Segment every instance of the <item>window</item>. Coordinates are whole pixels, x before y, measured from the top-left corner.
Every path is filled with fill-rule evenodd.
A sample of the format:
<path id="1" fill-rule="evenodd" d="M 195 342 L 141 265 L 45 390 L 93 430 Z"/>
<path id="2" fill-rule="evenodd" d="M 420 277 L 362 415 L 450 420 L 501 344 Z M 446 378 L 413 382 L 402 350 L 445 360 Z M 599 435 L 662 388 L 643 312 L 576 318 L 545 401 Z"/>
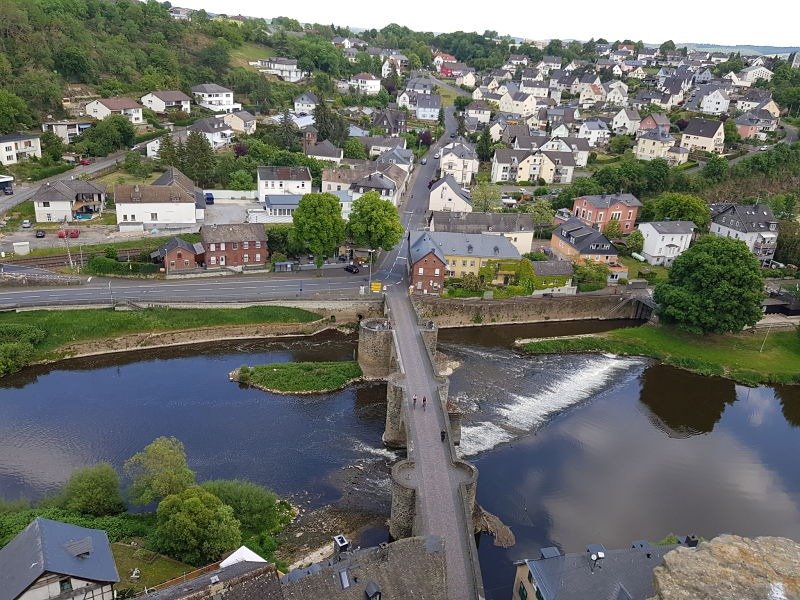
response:
<path id="1" fill-rule="evenodd" d="M 255 262 L 261 262 L 261 255 L 260 253 L 256 253 L 255 256 Z"/>
<path id="2" fill-rule="evenodd" d="M 41 207 L 50 207 L 50 202 L 48 201 L 45 201 L 41 202 Z"/>
<path id="3" fill-rule="evenodd" d="M 216 244 L 214 243 L 210 243 L 209 248 L 209 250 L 213 252 L 214 251 L 216 250 Z"/>
<path id="4" fill-rule="evenodd" d="M 470 262 L 470 267 L 474 267 L 475 265 L 475 261 L 473 260 L 471 261 Z"/>
<path id="5" fill-rule="evenodd" d="M 435 276 L 439 276 L 440 274 L 440 270 L 439 268 L 435 268 L 434 273 Z"/>
<path id="6" fill-rule="evenodd" d="M 158 220 L 158 216 L 157 213 L 150 213 L 150 220 L 152 221 L 156 221 Z"/>
<path id="7" fill-rule="evenodd" d="M 46 219 L 48 222 L 52 221 L 52 215 L 49 213 L 46 214 Z"/>
<path id="8" fill-rule="evenodd" d="M 520 600 L 527 600 L 528 594 L 522 582 L 521 581 L 518 590 L 518 596 Z"/>
<path id="9" fill-rule="evenodd" d="M 123 217 L 123 221 L 127 221 L 128 219 L 128 215 L 124 214 Z"/>
<path id="10" fill-rule="evenodd" d="M 423 267 L 419 267 L 418 270 L 418 275 L 423 275 L 424 272 Z"/>
<path id="11" fill-rule="evenodd" d="M 67 578 L 59 581 L 60 593 L 69 592 L 73 590 L 71 579 Z"/>
<path id="12" fill-rule="evenodd" d="M 256 249 L 260 249 L 261 247 L 261 242 L 259 241 L 255 241 L 255 247 Z"/>
<path id="13" fill-rule="evenodd" d="M 175 261 L 170 261 L 169 266 L 172 268 L 174 268 L 176 264 Z"/>
<path id="14" fill-rule="evenodd" d="M 182 258 L 182 252 L 178 251 L 177 254 L 177 258 L 180 259 Z"/>
<path id="15" fill-rule="evenodd" d="M 243 261 L 244 263 L 248 263 L 249 261 L 249 256 L 248 254 L 244 254 L 243 257 Z"/>
<path id="16" fill-rule="evenodd" d="M 244 241 L 243 244 L 243 249 L 247 250 L 248 248 L 249 250 L 249 243 L 248 241 Z"/>
<path id="17" fill-rule="evenodd" d="M 221 242 L 219 245 L 219 247 L 220 251 L 224 251 L 226 250 L 226 246 L 225 242 Z"/>
<path id="18" fill-rule="evenodd" d="M 233 242 L 232 244 L 232 248 L 235 250 L 237 250 L 239 246 L 239 243 L 237 242 Z"/>
<path id="19" fill-rule="evenodd" d="M 216 258 L 215 256 L 211 256 L 210 259 L 210 263 L 211 265 L 215 265 L 216 263 Z"/>
<path id="20" fill-rule="evenodd" d="M 467 262 L 466 260 L 462 260 L 462 266 L 466 268 Z"/>
<path id="21" fill-rule="evenodd" d="M 189 262 L 188 260 L 184 260 L 184 267 L 188 267 L 189 266 Z"/>

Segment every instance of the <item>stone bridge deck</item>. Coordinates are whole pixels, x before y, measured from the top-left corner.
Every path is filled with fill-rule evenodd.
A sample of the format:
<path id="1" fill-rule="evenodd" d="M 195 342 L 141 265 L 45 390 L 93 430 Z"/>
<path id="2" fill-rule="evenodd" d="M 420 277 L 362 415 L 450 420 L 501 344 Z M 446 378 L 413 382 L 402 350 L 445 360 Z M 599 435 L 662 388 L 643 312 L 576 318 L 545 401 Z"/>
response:
<path id="1" fill-rule="evenodd" d="M 402 484 L 415 490 L 415 534 L 437 535 L 444 540 L 447 570 L 448 600 L 467 600 L 483 598 L 483 589 L 470 511 L 474 498 L 464 499 L 465 484 L 472 483 L 473 495 L 476 473 L 473 466 L 457 459 L 451 440 L 449 424 L 446 409 L 439 394 L 435 373 L 425 346 L 413 307 L 403 287 L 393 285 L 386 298 L 395 334 L 399 361 L 405 374 L 405 390 L 404 408 L 407 436 L 408 466 L 395 470 Z M 444 444 L 441 439 L 441 430 L 448 432 Z M 414 395 L 418 397 L 416 407 L 411 403 Z M 427 398 L 426 406 L 421 405 L 423 396 Z"/>

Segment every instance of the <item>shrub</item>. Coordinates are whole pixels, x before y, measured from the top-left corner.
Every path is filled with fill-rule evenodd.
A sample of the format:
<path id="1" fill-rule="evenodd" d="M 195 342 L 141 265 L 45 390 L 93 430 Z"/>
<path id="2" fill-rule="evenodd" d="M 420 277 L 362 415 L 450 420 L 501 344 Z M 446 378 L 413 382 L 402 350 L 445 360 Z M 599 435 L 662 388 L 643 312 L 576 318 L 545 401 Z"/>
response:
<path id="1" fill-rule="evenodd" d="M 130 262 L 120 262 L 106 256 L 98 256 L 89 260 L 87 264 L 87 271 L 96 274 L 106 274 L 129 275 L 135 274 L 139 275 L 146 274 L 153 274 L 158 272 L 159 266 L 153 263 L 132 261 Z"/>
<path id="2" fill-rule="evenodd" d="M 22 324 L 8 323 L 10 324 L 0 324 L 0 343 L 7 342 L 23 341 L 34 345 L 40 343 L 45 339 L 46 335 L 45 331 L 35 326 Z"/>
<path id="3" fill-rule="evenodd" d="M 84 514 L 95 516 L 115 515 L 124 511 L 125 506 L 120 493 L 119 480 L 117 473 L 109 463 L 101 463 L 94 466 L 82 468 L 73 472 L 63 489 L 60 495 L 59 503 L 66 509 Z"/>
<path id="4" fill-rule="evenodd" d="M 34 354 L 34 348 L 29 342 L 23 341 L 11 342 L 0 343 L 0 377 L 20 370 L 32 361 Z"/>

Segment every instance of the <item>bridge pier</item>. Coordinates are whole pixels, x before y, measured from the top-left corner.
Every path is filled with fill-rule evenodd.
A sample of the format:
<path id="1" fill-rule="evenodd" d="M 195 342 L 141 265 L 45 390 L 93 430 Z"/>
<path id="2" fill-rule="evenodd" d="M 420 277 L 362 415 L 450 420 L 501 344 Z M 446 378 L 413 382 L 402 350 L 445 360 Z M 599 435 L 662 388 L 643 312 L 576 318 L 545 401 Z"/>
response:
<path id="1" fill-rule="evenodd" d="M 357 359 L 365 378 L 370 379 L 381 379 L 386 378 L 396 371 L 397 365 L 393 335 L 388 318 L 371 318 L 362 320 L 359 325 L 359 333 Z"/>

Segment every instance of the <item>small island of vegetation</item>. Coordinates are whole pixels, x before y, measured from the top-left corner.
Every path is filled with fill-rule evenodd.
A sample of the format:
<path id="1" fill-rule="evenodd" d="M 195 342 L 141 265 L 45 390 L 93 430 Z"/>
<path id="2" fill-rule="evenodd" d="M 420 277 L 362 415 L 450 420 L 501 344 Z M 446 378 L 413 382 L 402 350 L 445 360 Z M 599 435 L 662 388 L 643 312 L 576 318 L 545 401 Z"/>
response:
<path id="1" fill-rule="evenodd" d="M 274 363 L 250 367 L 246 365 L 241 367 L 230 374 L 232 380 L 269 392 L 280 393 L 323 393 L 339 390 L 363 377 L 361 369 L 356 361 L 335 361 L 333 362 L 304 362 Z"/>

